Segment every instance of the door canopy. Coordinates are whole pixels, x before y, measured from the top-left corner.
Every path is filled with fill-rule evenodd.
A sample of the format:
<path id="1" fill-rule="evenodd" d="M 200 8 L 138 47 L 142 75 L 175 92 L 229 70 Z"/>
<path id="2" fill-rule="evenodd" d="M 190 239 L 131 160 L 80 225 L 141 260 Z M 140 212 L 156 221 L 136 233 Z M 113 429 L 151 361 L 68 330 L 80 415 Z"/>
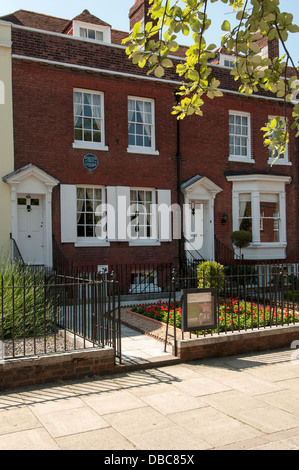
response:
<path id="1" fill-rule="evenodd" d="M 201 200 L 208 200 L 215 197 L 218 193 L 222 191 L 222 189 L 208 178 L 200 175 L 196 175 L 181 185 L 181 189 L 182 191 L 188 199 Z"/>
<path id="2" fill-rule="evenodd" d="M 53 187 L 59 184 L 59 181 L 38 167 L 31 163 L 3 177 L 3 181 L 7 183 L 19 193 L 44 194 L 52 191 Z"/>

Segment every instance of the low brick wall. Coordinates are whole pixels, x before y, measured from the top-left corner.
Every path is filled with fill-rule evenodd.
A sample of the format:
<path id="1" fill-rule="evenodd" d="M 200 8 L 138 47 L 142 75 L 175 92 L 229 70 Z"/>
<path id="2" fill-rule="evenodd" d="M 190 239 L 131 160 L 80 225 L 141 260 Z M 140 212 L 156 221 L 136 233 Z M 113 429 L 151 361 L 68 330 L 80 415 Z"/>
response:
<path id="1" fill-rule="evenodd" d="M 262 330 L 244 331 L 217 335 L 192 339 L 177 340 L 177 354 L 181 361 L 190 361 L 199 359 L 226 356 L 265 350 L 286 347 L 290 347 L 292 342 L 299 339 L 299 325 L 286 326 L 269 328 Z"/>
<path id="2" fill-rule="evenodd" d="M 14 359 L 7 360 L 0 363 L 0 391 L 8 389 L 54 382 L 58 380 L 69 380 L 102 375 L 114 374 L 114 349 L 107 347 L 103 349 L 98 348 L 79 350 L 68 353 L 60 353 L 48 355 Z"/>

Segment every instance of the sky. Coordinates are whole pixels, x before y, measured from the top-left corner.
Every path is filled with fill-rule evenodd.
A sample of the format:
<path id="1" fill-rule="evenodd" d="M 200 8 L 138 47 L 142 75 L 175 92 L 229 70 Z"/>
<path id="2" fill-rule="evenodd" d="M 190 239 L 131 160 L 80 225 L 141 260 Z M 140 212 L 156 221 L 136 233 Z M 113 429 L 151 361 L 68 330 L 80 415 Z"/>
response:
<path id="1" fill-rule="evenodd" d="M 130 7 L 134 4 L 134 0 L 83 0 L 51 0 L 45 0 L 42 2 L 39 0 L 8 0 L 10 1 L 0 6 L 0 17 L 20 9 L 42 13 L 70 20 L 79 14 L 86 8 L 93 14 L 109 24 L 115 29 L 125 31 L 129 31 L 129 23 L 128 14 Z M 210 5 L 208 13 L 213 22 L 214 26 L 210 28 L 208 35 L 206 37 L 208 43 L 214 43 L 218 47 L 220 44 L 220 38 L 223 33 L 221 30 L 221 25 L 224 19 L 232 22 L 234 15 L 230 14 L 231 9 L 226 5 L 219 1 Z M 294 15 L 294 22 L 299 25 L 299 4 L 298 0 L 280 0 L 280 7 L 281 11 L 286 11 Z M 298 65 L 299 59 L 299 33 L 290 34 L 287 46 L 295 64 Z M 181 42 L 183 44 L 188 44 L 188 40 L 184 37 Z M 280 54 L 284 53 L 281 49 Z"/>

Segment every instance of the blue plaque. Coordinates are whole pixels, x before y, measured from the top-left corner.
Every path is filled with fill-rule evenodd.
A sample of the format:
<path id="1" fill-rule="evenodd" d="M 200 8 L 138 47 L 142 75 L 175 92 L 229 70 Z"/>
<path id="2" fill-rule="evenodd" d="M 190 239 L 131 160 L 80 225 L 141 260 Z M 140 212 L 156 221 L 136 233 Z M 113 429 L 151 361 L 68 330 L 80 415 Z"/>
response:
<path id="1" fill-rule="evenodd" d="M 85 167 L 89 170 L 95 170 L 98 166 L 98 159 L 95 155 L 91 154 L 88 154 L 83 157 L 83 163 Z"/>

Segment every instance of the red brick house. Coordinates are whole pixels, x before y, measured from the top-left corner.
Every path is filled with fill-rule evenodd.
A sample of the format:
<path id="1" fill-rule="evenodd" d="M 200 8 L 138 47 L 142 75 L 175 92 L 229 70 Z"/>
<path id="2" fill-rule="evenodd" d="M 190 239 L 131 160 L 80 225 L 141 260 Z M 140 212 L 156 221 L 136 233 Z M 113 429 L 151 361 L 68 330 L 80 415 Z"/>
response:
<path id="1" fill-rule="evenodd" d="M 189 117 L 179 123 L 171 112 L 179 82 L 173 71 L 169 69 L 163 79 L 152 77 L 129 61 L 121 42 L 127 33 L 115 30 L 107 23 L 85 11 L 71 21 L 20 10 L 0 19 L 12 23 L 12 58 L 15 171 L 2 179 L 11 187 L 12 215 L 12 233 L 26 262 L 53 266 L 53 251 L 76 266 L 100 266 L 166 263 L 178 263 L 179 257 L 186 252 L 192 252 L 194 256 L 222 261 L 220 253 L 233 251 L 230 236 L 233 231 L 245 226 L 252 231 L 252 244 L 242 251 L 246 260 L 295 261 L 298 254 L 298 160 L 295 137 L 292 133 L 286 154 L 272 166 L 260 130 L 269 117 L 285 115 L 283 102 L 262 92 L 252 97 L 242 96 L 230 75 L 230 68 L 220 61 L 213 65 L 214 76 L 220 79 L 224 97 L 206 102 L 203 117 Z M 130 27 L 146 15 L 146 1 L 136 0 L 129 13 Z M 166 209 L 172 205 L 173 213 L 170 218 Z M 291 121 L 291 108 L 286 111 Z"/>

